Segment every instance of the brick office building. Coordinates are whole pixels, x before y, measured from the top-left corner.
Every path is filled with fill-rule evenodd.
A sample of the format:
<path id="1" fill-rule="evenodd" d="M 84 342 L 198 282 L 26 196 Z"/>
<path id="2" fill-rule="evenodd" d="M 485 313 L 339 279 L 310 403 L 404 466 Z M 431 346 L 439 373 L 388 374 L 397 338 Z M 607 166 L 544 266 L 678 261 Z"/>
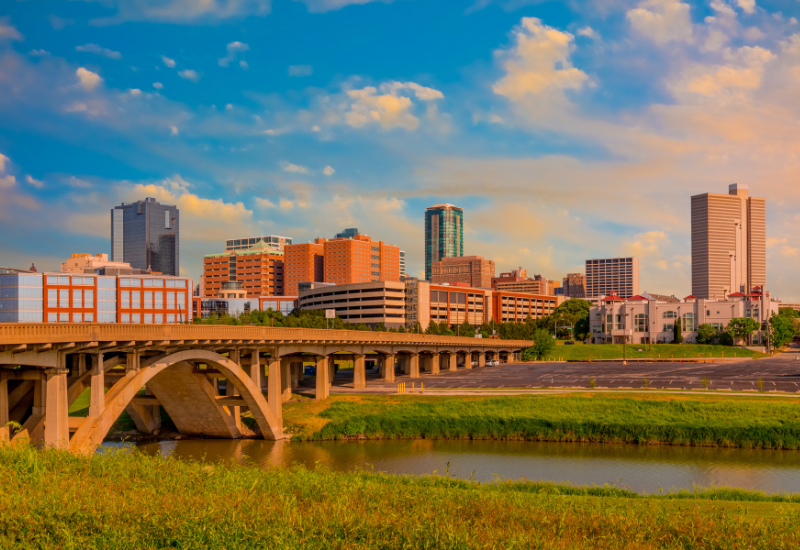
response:
<path id="1" fill-rule="evenodd" d="M 435 284 L 452 283 L 464 284 L 476 288 L 491 289 L 493 280 L 495 276 L 495 263 L 480 256 L 464 256 L 460 257 L 443 258 L 438 261 L 434 261 L 431 266 L 431 275 L 430 282 Z"/>
<path id="2" fill-rule="evenodd" d="M 248 298 L 256 298 L 260 296 L 279 296 L 284 294 L 284 254 L 263 241 L 260 241 L 249 249 L 227 251 L 222 253 L 206 255 L 204 259 L 204 271 L 203 276 L 205 297 L 217 297 L 222 290 L 223 283 L 234 282 L 240 282 Z"/>

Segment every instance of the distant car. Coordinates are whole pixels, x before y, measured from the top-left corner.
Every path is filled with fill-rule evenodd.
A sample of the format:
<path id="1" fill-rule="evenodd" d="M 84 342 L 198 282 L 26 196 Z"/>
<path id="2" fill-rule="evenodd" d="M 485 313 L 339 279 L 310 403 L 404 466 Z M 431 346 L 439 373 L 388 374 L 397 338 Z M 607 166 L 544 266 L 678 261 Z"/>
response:
<path id="1" fill-rule="evenodd" d="M 573 341 L 568 341 L 564 342 L 564 345 L 573 345 L 576 343 Z"/>

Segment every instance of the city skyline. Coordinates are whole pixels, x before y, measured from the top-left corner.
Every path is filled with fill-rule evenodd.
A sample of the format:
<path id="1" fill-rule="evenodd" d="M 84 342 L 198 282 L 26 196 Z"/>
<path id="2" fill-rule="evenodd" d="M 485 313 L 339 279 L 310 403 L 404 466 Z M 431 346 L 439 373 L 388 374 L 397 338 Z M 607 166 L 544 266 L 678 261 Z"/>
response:
<path id="1" fill-rule="evenodd" d="M 690 197 L 737 182 L 767 200 L 767 290 L 786 301 L 800 301 L 800 289 L 791 276 L 800 268 L 797 202 L 800 165 L 794 158 L 796 107 L 782 98 L 796 97 L 800 82 L 790 76 L 800 63 L 800 5 L 758 0 L 695 5 L 677 1 L 563 2 L 367 2 L 276 2 L 270 13 L 249 11 L 244 2 L 226 13 L 216 8 L 171 19 L 145 2 L 121 12 L 114 3 L 64 3 L 43 12 L 32 3 L 13 3 L 0 10 L 0 193 L 1 256 L 16 267 L 54 271 L 71 253 L 110 254 L 107 212 L 112 205 L 154 197 L 183 211 L 180 263 L 184 274 L 198 281 L 204 254 L 218 252 L 220 240 L 239 235 L 287 235 L 299 244 L 352 227 L 406 250 L 409 276 L 424 270 L 422 212 L 431 204 L 454 203 L 467 210 L 464 253 L 495 260 L 498 273 L 520 266 L 554 279 L 582 270 L 586 258 L 639 257 L 644 290 L 686 296 L 691 288 Z M 355 30 L 387 20 L 394 23 L 354 41 Z M 420 32 L 413 38 L 398 34 L 412 23 Z M 293 38 L 280 28 L 304 29 Z"/>

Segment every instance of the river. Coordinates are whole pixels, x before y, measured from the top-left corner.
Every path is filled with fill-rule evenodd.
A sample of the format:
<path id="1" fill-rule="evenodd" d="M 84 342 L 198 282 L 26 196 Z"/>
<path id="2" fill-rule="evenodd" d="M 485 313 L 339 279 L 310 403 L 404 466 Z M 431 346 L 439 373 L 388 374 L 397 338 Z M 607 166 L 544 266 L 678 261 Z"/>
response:
<path id="1" fill-rule="evenodd" d="M 250 462 L 264 468 L 290 465 L 296 462 L 311 467 L 319 463 L 336 470 L 372 469 L 393 474 L 445 475 L 449 467 L 450 476 L 481 481 L 501 479 L 567 482 L 578 485 L 598 485 L 611 484 L 641 493 L 724 486 L 764 491 L 768 493 L 800 492 L 800 452 L 686 447 L 566 443 L 448 440 L 387 440 L 344 442 L 272 442 L 260 440 L 170 440 L 137 444 L 142 452 L 215 462 L 233 460 L 241 464 Z M 131 446 L 127 444 L 105 443 L 104 447 Z"/>

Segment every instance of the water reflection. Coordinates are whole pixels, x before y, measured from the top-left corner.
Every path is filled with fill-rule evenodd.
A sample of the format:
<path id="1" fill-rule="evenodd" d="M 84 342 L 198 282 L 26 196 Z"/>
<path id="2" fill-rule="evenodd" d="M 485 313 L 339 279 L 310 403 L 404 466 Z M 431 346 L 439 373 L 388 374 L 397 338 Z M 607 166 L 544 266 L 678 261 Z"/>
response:
<path id="1" fill-rule="evenodd" d="M 181 440 L 143 443 L 138 447 L 145 452 L 217 462 L 234 460 L 238 464 L 253 463 L 265 468 L 285 466 L 296 462 L 313 468 L 318 463 L 343 472 L 363 467 L 397 474 L 444 474 L 449 461 L 450 475 L 490 482 L 497 478 L 538 480 L 592 485 L 613 484 L 640 492 L 653 493 L 681 488 L 726 486 L 774 492 L 800 492 L 800 452 L 657 446 L 522 442 L 422 440 L 336 442 L 272 442 L 255 440 Z"/>

